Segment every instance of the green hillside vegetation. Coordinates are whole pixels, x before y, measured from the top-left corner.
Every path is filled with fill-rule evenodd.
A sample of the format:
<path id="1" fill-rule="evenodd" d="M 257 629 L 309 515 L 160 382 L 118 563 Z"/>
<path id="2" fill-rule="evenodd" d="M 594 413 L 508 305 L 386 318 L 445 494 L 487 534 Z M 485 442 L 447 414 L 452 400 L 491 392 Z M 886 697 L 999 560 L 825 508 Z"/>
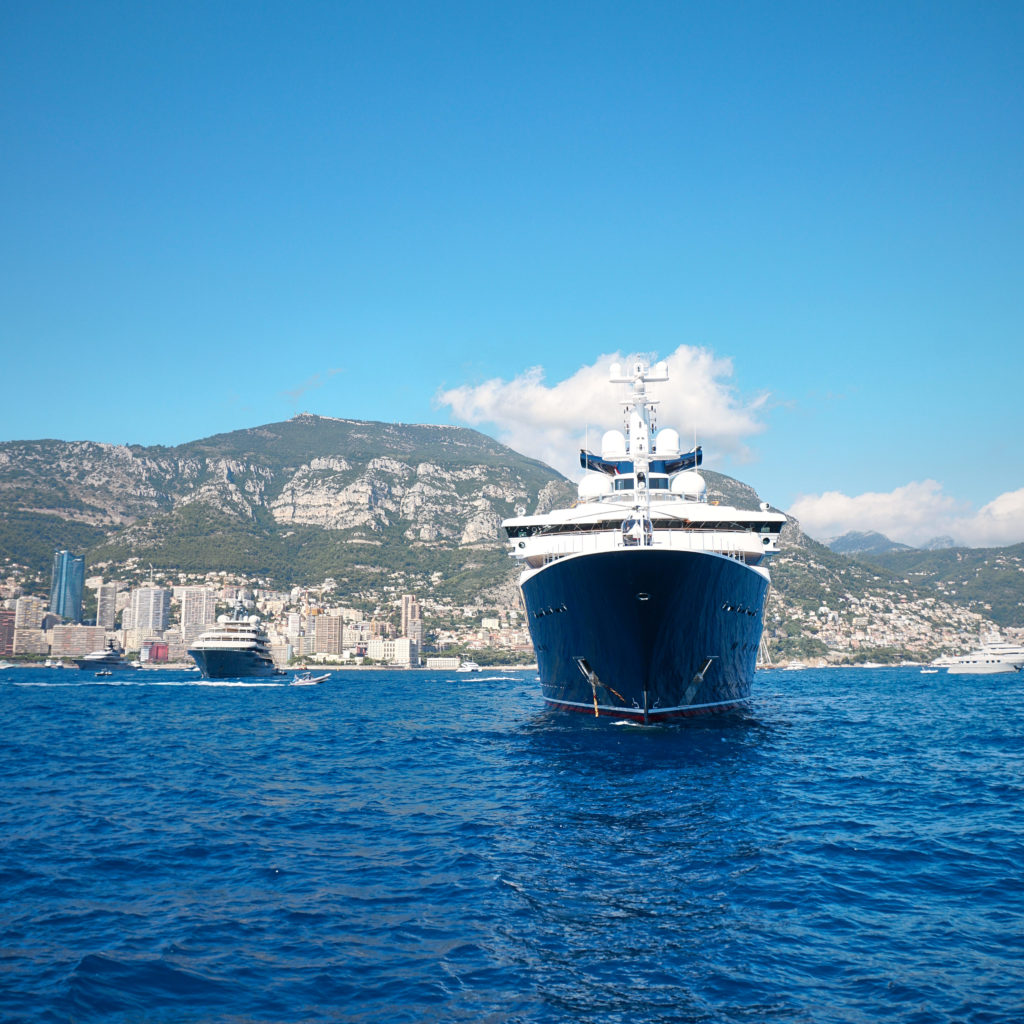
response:
<path id="1" fill-rule="evenodd" d="M 25 566 L 34 573 L 47 576 L 53 563 L 54 551 L 65 548 L 75 552 L 90 550 L 105 539 L 104 530 L 91 525 L 63 519 L 55 515 L 10 510 L 0 518 L 0 562 Z"/>
<path id="2" fill-rule="evenodd" d="M 159 539 L 141 549 L 136 545 L 116 538 L 87 550 L 87 563 L 123 563 L 135 557 L 161 571 L 197 573 L 226 572 L 264 580 L 273 587 L 312 586 L 329 577 L 335 579 L 339 590 L 357 600 L 386 586 L 393 574 L 401 574 L 406 586 L 416 585 L 457 602 L 469 602 L 512 570 L 502 547 L 466 549 L 413 546 L 401 537 L 401 524 L 387 534 L 368 542 L 361 531 L 329 531 L 313 526 L 295 526 L 283 531 L 268 514 L 259 515 L 257 524 L 246 523 L 197 503 L 160 518 L 151 525 Z M 436 573 L 441 581 L 431 582 Z"/>
<path id="3" fill-rule="evenodd" d="M 930 595 L 952 598 L 981 612 L 1001 626 L 1024 624 L 1024 543 L 1009 547 L 992 549 L 952 548 L 929 551 L 911 550 L 859 556 L 861 561 L 876 567 L 904 585 L 923 589 Z"/>
<path id="4" fill-rule="evenodd" d="M 859 598 L 872 593 L 890 594 L 896 579 L 895 574 L 879 565 L 867 564 L 834 552 L 826 546 L 797 531 L 796 527 L 789 525 L 784 528 L 782 550 L 772 563 L 772 585 L 791 602 L 809 613 L 823 606 L 838 609 L 841 598 L 848 594 Z M 917 596 L 915 590 L 906 591 L 908 596 Z"/>

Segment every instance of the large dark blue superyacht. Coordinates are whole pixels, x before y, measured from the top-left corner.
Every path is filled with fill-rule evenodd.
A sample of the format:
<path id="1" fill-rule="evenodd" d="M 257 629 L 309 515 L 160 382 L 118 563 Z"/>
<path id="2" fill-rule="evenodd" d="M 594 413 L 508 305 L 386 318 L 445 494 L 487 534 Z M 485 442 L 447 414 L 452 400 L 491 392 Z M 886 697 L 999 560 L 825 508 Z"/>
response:
<path id="1" fill-rule="evenodd" d="M 520 581 L 545 701 L 556 708 L 647 722 L 732 709 L 749 698 L 759 649 L 769 576 L 765 560 L 776 551 L 785 516 L 764 504 L 754 512 L 708 502 L 704 478 L 697 471 L 702 461 L 701 448 L 682 453 L 678 431 L 652 427 L 654 402 L 647 384 L 668 380 L 666 365 L 635 362 L 624 373 L 617 363 L 611 369 L 611 382 L 630 385 L 626 430 L 604 433 L 600 455 L 581 450 L 580 463 L 585 471 L 574 506 L 538 515 L 519 515 L 503 522 L 512 552 L 522 565 Z"/>
<path id="2" fill-rule="evenodd" d="M 231 617 L 223 615 L 219 617 L 217 626 L 199 636 L 187 650 L 205 679 L 216 679 L 272 676 L 285 674 L 274 664 L 267 634 L 259 624 L 259 616 L 248 616 L 240 605 Z"/>

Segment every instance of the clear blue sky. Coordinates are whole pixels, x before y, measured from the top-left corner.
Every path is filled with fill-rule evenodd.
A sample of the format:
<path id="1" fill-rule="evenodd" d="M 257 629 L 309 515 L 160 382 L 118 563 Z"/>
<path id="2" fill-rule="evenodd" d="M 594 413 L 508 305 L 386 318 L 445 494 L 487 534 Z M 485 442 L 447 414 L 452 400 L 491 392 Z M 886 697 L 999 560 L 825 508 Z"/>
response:
<path id="1" fill-rule="evenodd" d="M 722 465 L 784 508 L 800 494 L 883 492 L 931 478 L 949 499 L 977 506 L 1024 487 L 1024 173 L 1024 5 L 1013 3 L 170 3 L 33 3 L 0 5 L 0 329 L 5 367 L 0 439 L 51 437 L 167 445 L 311 411 L 339 417 L 453 423 L 438 391 L 541 367 L 552 385 L 606 353 L 704 347 L 733 362 L 732 386 L 741 401 L 768 393 L 750 463 Z"/>

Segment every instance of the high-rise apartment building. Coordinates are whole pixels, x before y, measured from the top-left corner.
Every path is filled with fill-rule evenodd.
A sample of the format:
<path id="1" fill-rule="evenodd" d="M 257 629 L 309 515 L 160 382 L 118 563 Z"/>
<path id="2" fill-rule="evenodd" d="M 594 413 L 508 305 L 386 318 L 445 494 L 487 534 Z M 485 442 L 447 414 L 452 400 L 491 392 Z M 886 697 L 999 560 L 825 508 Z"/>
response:
<path id="1" fill-rule="evenodd" d="M 180 589 L 181 605 L 181 632 L 186 645 L 216 622 L 216 595 L 211 588 L 199 586 L 188 586 Z"/>
<path id="2" fill-rule="evenodd" d="M 118 587 L 117 583 L 102 583 L 97 589 L 97 610 L 96 625 L 108 630 L 114 630 L 116 621 Z"/>
<path id="3" fill-rule="evenodd" d="M 46 602 L 41 598 L 24 594 L 17 599 L 15 610 L 13 648 L 13 654 L 48 654 L 48 646 L 42 625 L 46 611 Z"/>
<path id="4" fill-rule="evenodd" d="M 70 622 L 81 622 L 85 564 L 83 556 L 77 556 L 66 550 L 59 550 L 54 553 L 51 581 L 50 610 Z"/>
<path id="5" fill-rule="evenodd" d="M 420 604 L 414 595 L 403 595 L 401 609 L 401 635 L 414 640 L 418 646 L 422 643 L 422 616 Z"/>
<path id="6" fill-rule="evenodd" d="M 34 596 L 24 595 L 16 600 L 15 629 L 39 629 L 46 610 L 46 602 L 42 599 Z"/>
<path id="7" fill-rule="evenodd" d="M 14 609 L 0 608 L 0 657 L 7 657 L 14 654 L 14 645 L 15 613 Z"/>
<path id="8" fill-rule="evenodd" d="M 315 649 L 316 653 L 340 655 L 342 651 L 343 620 L 341 616 L 325 615 L 315 615 Z"/>
<path id="9" fill-rule="evenodd" d="M 135 631 L 142 633 L 160 633 L 167 628 L 169 622 L 171 591 L 160 587 L 141 587 L 132 591 L 130 627 Z"/>

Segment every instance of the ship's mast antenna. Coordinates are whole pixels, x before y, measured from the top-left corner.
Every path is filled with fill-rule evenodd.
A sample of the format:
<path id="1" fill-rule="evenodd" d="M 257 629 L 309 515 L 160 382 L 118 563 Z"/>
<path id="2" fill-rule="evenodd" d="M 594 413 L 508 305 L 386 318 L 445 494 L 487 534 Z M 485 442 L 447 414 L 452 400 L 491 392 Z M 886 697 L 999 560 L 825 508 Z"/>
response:
<path id="1" fill-rule="evenodd" d="M 640 499 L 638 506 L 646 522 L 649 518 L 650 506 L 649 471 L 649 462 L 651 438 L 651 419 L 652 409 L 646 387 L 649 368 L 646 363 L 637 363 L 635 369 L 636 380 L 638 385 L 634 391 L 634 407 L 641 428 L 638 432 L 640 436 L 641 458 L 638 462 L 634 457 L 635 492 Z"/>

